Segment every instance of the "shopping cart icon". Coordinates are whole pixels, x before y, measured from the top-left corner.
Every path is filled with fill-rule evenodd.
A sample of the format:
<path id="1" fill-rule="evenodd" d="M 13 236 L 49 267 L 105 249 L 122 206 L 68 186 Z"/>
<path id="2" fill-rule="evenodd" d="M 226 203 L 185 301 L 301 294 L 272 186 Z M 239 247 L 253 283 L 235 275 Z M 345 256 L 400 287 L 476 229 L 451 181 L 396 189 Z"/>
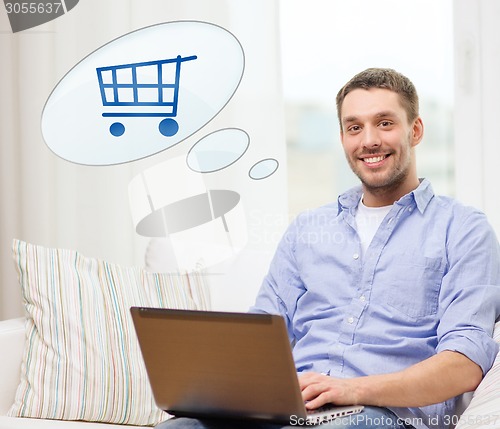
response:
<path id="1" fill-rule="evenodd" d="M 197 59 L 196 55 L 185 57 L 179 55 L 175 58 L 154 61 L 126 64 L 96 68 L 103 107 L 121 107 L 116 111 L 110 111 L 102 113 L 102 117 L 115 117 L 119 118 L 136 117 L 165 117 L 159 124 L 159 130 L 162 135 L 170 137 L 176 134 L 179 128 L 178 122 L 173 119 L 177 116 L 181 63 Z M 125 125 L 121 122 L 113 122 L 108 131 L 114 136 L 119 137 L 125 133 Z"/>

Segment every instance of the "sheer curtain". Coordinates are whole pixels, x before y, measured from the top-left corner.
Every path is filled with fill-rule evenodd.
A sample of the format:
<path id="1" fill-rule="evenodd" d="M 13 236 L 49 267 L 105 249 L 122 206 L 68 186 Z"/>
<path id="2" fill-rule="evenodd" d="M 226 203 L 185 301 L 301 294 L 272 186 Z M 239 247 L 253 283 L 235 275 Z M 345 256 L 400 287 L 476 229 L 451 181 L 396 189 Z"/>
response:
<path id="1" fill-rule="evenodd" d="M 130 31 L 158 23 L 179 20 L 200 20 L 218 24 L 235 34 L 245 49 L 246 67 L 244 76 L 238 91 L 226 108 L 203 129 L 190 138 L 189 146 L 211 131 L 228 127 L 242 128 L 249 134 L 252 143 L 241 166 L 246 168 L 262 158 L 273 157 L 280 160 L 280 168 L 268 183 L 241 184 L 250 228 L 259 228 L 259 234 L 250 234 L 250 247 L 273 248 L 277 234 L 286 224 L 286 178 L 281 86 L 279 74 L 278 7 L 275 0 L 81 0 L 75 8 L 62 17 L 38 27 L 12 35 L 6 14 L 0 12 L 0 197 L 1 201 L 0 238 L 0 320 L 17 316 L 23 313 L 15 268 L 11 255 L 12 238 L 17 238 L 40 245 L 76 249 L 87 255 L 122 264 L 142 265 L 148 239 L 138 236 L 134 231 L 128 204 L 128 185 L 131 178 L 148 167 L 186 151 L 184 143 L 150 158 L 119 166 L 103 167 L 81 166 L 61 160 L 50 151 L 43 141 L 40 129 L 40 119 L 44 104 L 52 89 L 71 67 L 103 44 Z"/>

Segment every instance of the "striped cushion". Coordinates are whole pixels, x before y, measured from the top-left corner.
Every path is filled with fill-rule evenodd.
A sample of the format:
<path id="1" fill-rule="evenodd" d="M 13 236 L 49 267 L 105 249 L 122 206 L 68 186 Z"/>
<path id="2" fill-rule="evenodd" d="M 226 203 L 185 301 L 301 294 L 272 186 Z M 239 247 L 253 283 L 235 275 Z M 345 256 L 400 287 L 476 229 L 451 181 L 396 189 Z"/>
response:
<path id="1" fill-rule="evenodd" d="M 79 420 L 134 425 L 154 425 L 168 417 L 155 406 L 129 312 L 130 306 L 141 306 L 192 309 L 209 309 L 209 294 L 201 273 L 178 274 L 159 274 L 147 272 L 139 268 L 127 268 L 83 256 L 74 250 L 50 249 L 14 240 L 13 249 L 27 312 L 26 343 L 22 366 L 21 381 L 16 394 L 15 402 L 8 414 L 14 416 L 68 420 Z"/>
<path id="2" fill-rule="evenodd" d="M 461 416 L 455 429 L 497 428 L 500 427 L 500 354 L 499 352 L 492 367 L 488 372 L 474 393 L 473 397 L 470 404 Z M 495 324 L 494 336 L 495 340 L 500 344 L 500 321 Z"/>

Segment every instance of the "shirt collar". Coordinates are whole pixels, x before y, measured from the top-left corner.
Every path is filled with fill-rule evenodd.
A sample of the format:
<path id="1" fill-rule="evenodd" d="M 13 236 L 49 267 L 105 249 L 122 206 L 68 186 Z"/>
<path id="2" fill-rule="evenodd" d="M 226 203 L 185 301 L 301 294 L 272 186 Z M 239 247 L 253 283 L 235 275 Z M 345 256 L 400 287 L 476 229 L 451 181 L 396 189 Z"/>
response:
<path id="1" fill-rule="evenodd" d="M 420 179 L 420 183 L 417 188 L 408 194 L 400 198 L 396 203 L 397 205 L 407 206 L 411 204 L 415 204 L 418 210 L 423 213 L 433 197 L 435 196 L 430 182 L 426 179 Z M 339 196 L 338 201 L 338 212 L 345 210 L 349 211 L 355 209 L 358 205 L 362 195 L 362 186 L 357 186 L 352 188 Z"/>

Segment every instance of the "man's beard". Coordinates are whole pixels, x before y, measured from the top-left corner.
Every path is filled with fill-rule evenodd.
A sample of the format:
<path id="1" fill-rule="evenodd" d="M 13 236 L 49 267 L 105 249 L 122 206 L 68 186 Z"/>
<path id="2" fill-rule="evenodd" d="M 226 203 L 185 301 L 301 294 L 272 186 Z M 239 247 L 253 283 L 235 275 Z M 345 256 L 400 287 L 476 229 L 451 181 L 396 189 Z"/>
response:
<path id="1" fill-rule="evenodd" d="M 346 157 L 351 169 L 361 182 L 367 191 L 375 195 L 381 195 L 387 192 L 391 192 L 399 188 L 409 176 L 411 160 L 410 155 L 411 151 L 411 147 L 409 147 L 409 152 L 405 154 L 406 156 L 403 164 L 396 165 L 393 171 L 390 172 L 389 176 L 382 180 L 376 178 L 371 182 L 368 180 L 373 176 L 368 173 L 365 178 L 361 168 L 357 168 L 356 164 L 359 156 L 353 162 L 347 155 Z M 362 156 L 371 155 L 375 155 L 381 152 L 379 147 L 375 150 L 369 150 L 363 151 Z M 407 137 L 406 145 L 410 146 L 411 132 Z M 395 156 L 393 152 L 389 152 L 389 156 Z"/>

